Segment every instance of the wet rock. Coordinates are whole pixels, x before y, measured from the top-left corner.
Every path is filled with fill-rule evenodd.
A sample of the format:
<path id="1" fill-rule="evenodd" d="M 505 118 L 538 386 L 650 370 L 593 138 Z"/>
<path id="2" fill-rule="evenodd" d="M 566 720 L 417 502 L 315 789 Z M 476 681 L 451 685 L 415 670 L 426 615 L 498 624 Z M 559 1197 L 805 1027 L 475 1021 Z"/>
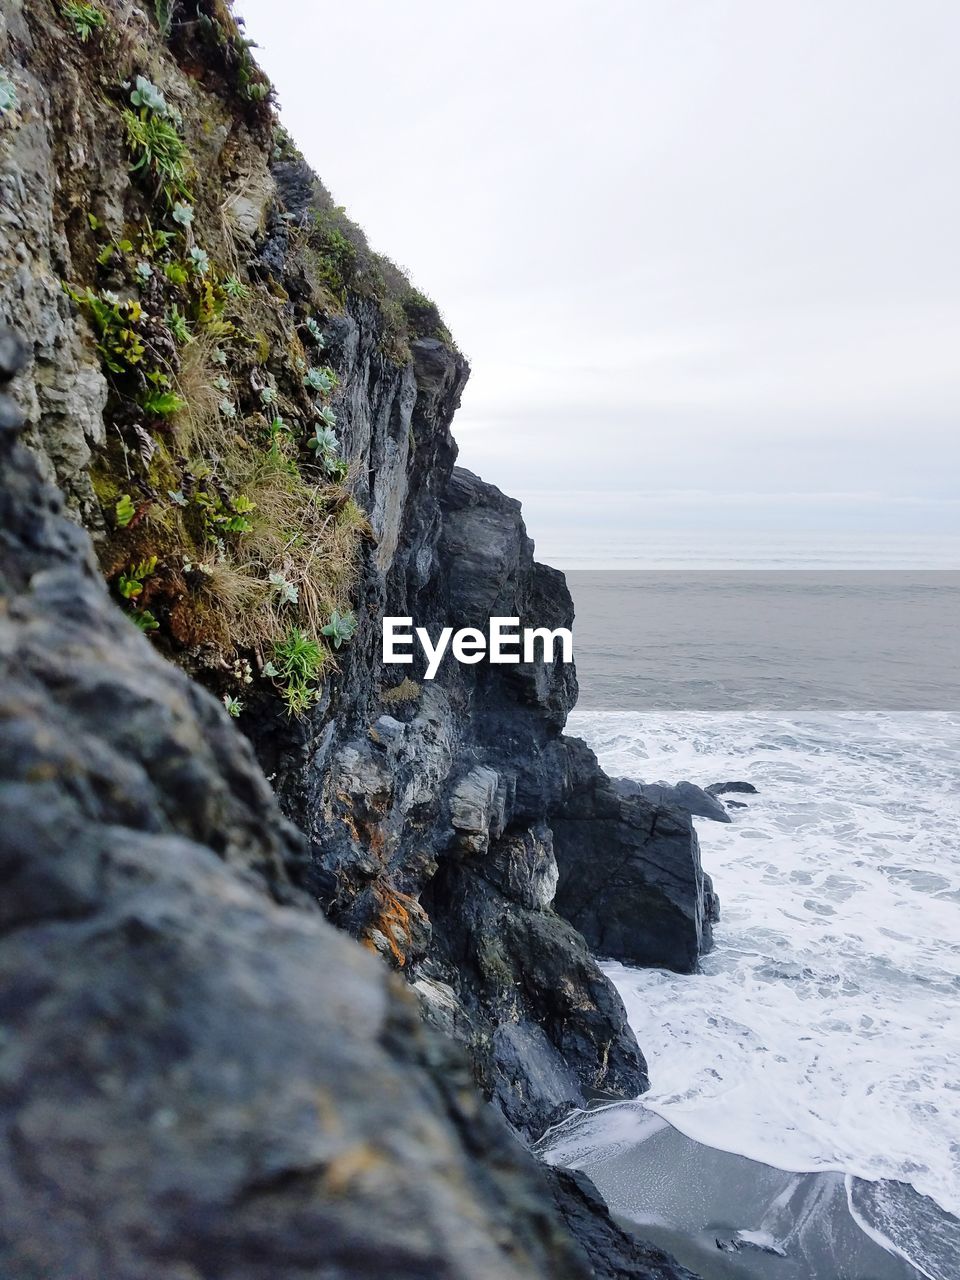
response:
<path id="1" fill-rule="evenodd" d="M 636 965 L 654 965 L 682 972 L 694 972 L 700 955 L 712 945 L 712 927 L 720 909 L 709 877 L 702 870 L 697 839 L 689 814 L 651 802 L 645 795 L 625 796 L 597 769 L 594 754 L 581 742 L 573 755 L 571 793 L 559 817 L 553 820 L 554 843 L 560 875 L 555 909 L 578 928 L 596 953 Z"/>
<path id="2" fill-rule="evenodd" d="M 715 821 L 727 823 L 730 819 L 723 804 L 706 790 L 686 781 L 670 784 L 664 782 L 650 783 L 637 783 L 624 779 L 618 779 L 614 782 L 621 794 L 633 794 L 642 795 L 655 804 L 676 808 L 693 816 L 705 817 Z"/>
<path id="3" fill-rule="evenodd" d="M 709 793 L 716 796 L 730 794 L 758 794 L 757 788 L 748 782 L 742 781 L 730 781 L 711 784 L 704 789 Z"/>
<path id="4" fill-rule="evenodd" d="M 600 970 L 578 931 L 547 908 L 529 909 L 498 889 L 467 860 L 443 863 L 423 899 L 435 926 L 433 961 L 463 1008 L 462 1021 L 471 1028 L 471 1047 L 479 1080 L 514 1128 L 531 1138 L 539 1137 L 550 1123 L 596 1096 L 631 1097 L 647 1088 L 646 1067 L 618 994 Z"/>

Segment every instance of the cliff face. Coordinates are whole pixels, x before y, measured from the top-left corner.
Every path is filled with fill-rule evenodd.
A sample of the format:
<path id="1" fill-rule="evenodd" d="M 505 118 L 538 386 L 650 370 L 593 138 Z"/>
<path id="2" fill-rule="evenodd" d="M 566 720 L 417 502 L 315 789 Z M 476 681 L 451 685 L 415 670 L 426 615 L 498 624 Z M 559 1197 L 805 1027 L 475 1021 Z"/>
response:
<path id="1" fill-rule="evenodd" d="M 40 480 L 34 459 L 14 442 L 20 416 L 0 394 L 0 871 L 5 885 L 0 921 L 4 1037 L 0 1052 L 0 1272 L 14 1280 L 179 1280 L 188 1275 L 232 1278 L 430 1276 L 483 1280 L 490 1276 L 587 1279 L 593 1264 L 561 1224 L 547 1180 L 470 1087 L 466 1061 L 444 1038 L 425 1029 L 409 987 L 329 924 L 289 879 L 306 854 L 302 836 L 281 817 L 249 748 L 211 697 L 156 654 L 105 595 L 87 536 L 62 515 L 59 495 Z M 629 1241 L 595 1204 L 584 1239 L 599 1255 L 630 1258 L 634 1275 L 683 1279 L 665 1256 Z M 564 1213 L 583 1216 L 591 1190 L 560 1175 L 552 1190 Z M 19 354 L 10 336 L 0 332 L 0 384 Z"/>
<path id="2" fill-rule="evenodd" d="M 689 818 L 614 788 L 587 747 L 561 733 L 577 687 L 570 666 L 464 667 L 448 658 L 432 683 L 414 666 L 382 666 L 380 617 L 408 614 L 432 632 L 517 615 L 523 625 L 570 626 L 574 612 L 562 575 L 536 563 L 516 502 L 457 466 L 451 424 L 468 372 L 431 304 L 365 245 L 270 118 L 267 87 L 221 0 L 175 0 L 150 17 L 123 0 L 98 4 L 86 37 L 73 7 L 2 0 L 0 108 L 0 316 L 27 337 L 26 366 L 14 386 L 32 459 L 4 443 L 5 741 L 2 826 L 14 889 L 3 953 L 24 1046 L 3 1104 L 16 1161 L 0 1167 L 16 1209 L 1 1255 L 14 1275 L 156 1275 L 314 1275 L 320 1238 L 342 1274 L 455 1275 L 682 1274 L 617 1232 L 576 1179 L 554 1178 L 562 1211 L 592 1252 L 589 1264 L 555 1218 L 539 1175 L 464 1083 L 464 1067 L 518 1133 L 533 1137 L 572 1106 L 643 1091 L 647 1070 L 620 1001 L 590 953 L 692 971 L 717 910 Z M 247 735 L 286 817 L 224 712 L 164 656 L 223 699 Z M 182 159 L 174 176 L 137 142 L 144 130 Z M 66 494 L 71 525 L 35 469 Z M 424 1015 L 443 1035 L 419 1028 L 411 984 Z M 323 913 L 376 957 L 329 928 Z"/>
<path id="3" fill-rule="evenodd" d="M 436 636 L 444 626 L 486 628 L 490 616 L 519 616 L 522 626 L 572 626 L 573 605 L 561 573 L 535 562 L 517 502 L 456 465 L 450 427 L 467 372 L 460 355 L 433 338 L 412 343 L 413 361 L 401 371 L 377 363 L 378 332 L 365 307 L 351 298 L 331 329 L 329 351 L 341 380 L 336 403 L 361 477 L 356 492 L 379 538 L 366 559 L 359 594 L 362 624 L 328 702 L 295 725 L 267 711 L 252 718 L 249 730 L 288 814 L 310 838 L 314 862 L 306 882 L 330 917 L 407 973 L 420 991 L 429 1017 L 468 1046 L 481 1084 L 516 1128 L 533 1136 L 570 1107 L 595 1096 L 630 1097 L 647 1087 L 645 1065 L 618 997 L 583 942 L 604 956 L 692 971 L 709 941 L 716 905 L 688 816 L 615 791 L 586 745 L 561 734 L 578 689 L 571 665 L 464 666 L 447 657 L 434 681 L 424 682 L 422 663 L 385 668 L 382 663 L 380 618 L 408 615 Z M 308 177 L 284 164 L 277 175 L 290 212 L 301 218 Z"/>

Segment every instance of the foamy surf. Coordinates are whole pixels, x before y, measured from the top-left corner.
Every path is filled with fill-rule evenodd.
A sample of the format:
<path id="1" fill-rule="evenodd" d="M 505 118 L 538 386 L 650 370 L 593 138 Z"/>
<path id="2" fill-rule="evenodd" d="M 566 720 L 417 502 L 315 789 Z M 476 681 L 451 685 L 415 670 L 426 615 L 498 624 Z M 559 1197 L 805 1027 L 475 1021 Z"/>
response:
<path id="1" fill-rule="evenodd" d="M 746 779 L 760 789 L 728 826 L 699 822 L 704 858 L 724 905 L 714 950 L 695 977 L 605 965 L 620 991 L 650 1066 L 651 1088 L 643 1106 L 698 1142 L 791 1171 L 830 1171 L 849 1176 L 852 1188 L 906 1184 L 918 1194 L 913 1202 L 898 1192 L 852 1191 L 850 1212 L 933 1280 L 954 1280 L 960 1273 L 960 1020 L 955 1016 L 960 982 L 960 720 L 944 714 L 843 712 L 792 717 L 759 712 L 702 714 L 581 711 L 571 718 L 570 730 L 587 738 L 610 773 L 652 781 Z"/>

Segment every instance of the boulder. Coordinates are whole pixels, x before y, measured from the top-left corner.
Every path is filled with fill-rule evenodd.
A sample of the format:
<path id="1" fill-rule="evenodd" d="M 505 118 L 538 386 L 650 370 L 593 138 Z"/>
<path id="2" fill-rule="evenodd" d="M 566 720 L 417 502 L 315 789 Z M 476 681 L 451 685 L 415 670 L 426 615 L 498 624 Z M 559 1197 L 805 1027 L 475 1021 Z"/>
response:
<path id="1" fill-rule="evenodd" d="M 720 911 L 710 878 L 701 867 L 698 842 L 689 813 L 652 802 L 644 794 L 624 796 L 597 768 L 594 755 L 583 743 L 570 743 L 571 794 L 552 823 L 559 876 L 554 909 L 576 926 L 595 953 L 633 965 L 663 967 L 679 972 L 695 972 L 700 955 L 712 946 L 712 927 Z"/>
<path id="2" fill-rule="evenodd" d="M 693 816 L 698 816 L 725 823 L 732 821 L 723 804 L 706 790 L 687 781 L 671 784 L 662 781 L 654 783 L 640 783 L 627 779 L 617 779 L 613 782 L 622 795 L 642 795 L 655 804 L 676 808 Z"/>

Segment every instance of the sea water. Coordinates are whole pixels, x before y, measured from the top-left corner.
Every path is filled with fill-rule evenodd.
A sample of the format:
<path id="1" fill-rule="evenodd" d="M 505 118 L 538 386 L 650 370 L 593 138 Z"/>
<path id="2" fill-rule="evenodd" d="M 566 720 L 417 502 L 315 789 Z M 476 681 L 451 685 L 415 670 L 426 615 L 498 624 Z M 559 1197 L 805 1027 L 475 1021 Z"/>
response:
<path id="1" fill-rule="evenodd" d="M 703 860 L 723 904 L 714 947 L 694 977 L 607 963 L 648 1061 L 652 1085 L 644 1106 L 692 1139 L 787 1170 L 843 1173 L 851 1210 L 864 1229 L 934 1280 L 960 1277 L 960 582 L 960 574 L 575 573 L 568 575 L 577 610 L 575 637 L 582 695 L 567 731 L 586 738 L 609 773 L 645 781 L 750 782 L 757 795 L 731 795 L 730 825 L 697 820 Z"/>

